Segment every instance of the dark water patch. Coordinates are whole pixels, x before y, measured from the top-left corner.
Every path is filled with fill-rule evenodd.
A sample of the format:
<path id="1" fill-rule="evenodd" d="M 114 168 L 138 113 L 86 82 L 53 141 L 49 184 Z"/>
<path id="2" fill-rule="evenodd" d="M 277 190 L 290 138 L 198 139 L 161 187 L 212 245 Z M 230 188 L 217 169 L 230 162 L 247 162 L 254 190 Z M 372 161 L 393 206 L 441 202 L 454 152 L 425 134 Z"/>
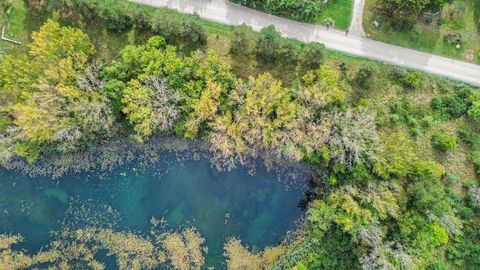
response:
<path id="1" fill-rule="evenodd" d="M 194 226 L 205 239 L 209 250 L 205 266 L 213 266 L 217 269 L 223 269 L 223 245 L 227 237 L 238 236 L 245 244 L 258 251 L 267 246 L 278 244 L 289 230 L 294 228 L 295 221 L 302 218 L 303 212 L 297 206 L 303 195 L 305 177 L 298 179 L 286 189 L 285 182 L 279 181 L 279 174 L 268 172 L 264 166 L 256 166 L 256 175 L 251 175 L 248 168 L 240 167 L 227 172 L 216 171 L 206 159 L 185 158 L 180 163 L 178 152 L 158 152 L 154 155 L 145 153 L 149 158 L 148 165 L 144 159 L 129 158 L 105 170 L 91 166 L 89 170 L 76 173 L 68 171 L 54 181 L 50 175 L 30 177 L 13 170 L 0 169 L 0 233 L 22 234 L 26 240 L 20 247 L 34 252 L 52 241 L 52 231 L 57 231 L 67 224 L 81 228 L 95 222 L 103 226 L 115 226 L 118 230 L 131 231 L 147 234 L 152 226 L 152 220 L 158 221 L 164 219 L 169 229 L 176 230 L 183 227 Z M 109 269 L 113 269 L 111 258 L 107 265 Z"/>

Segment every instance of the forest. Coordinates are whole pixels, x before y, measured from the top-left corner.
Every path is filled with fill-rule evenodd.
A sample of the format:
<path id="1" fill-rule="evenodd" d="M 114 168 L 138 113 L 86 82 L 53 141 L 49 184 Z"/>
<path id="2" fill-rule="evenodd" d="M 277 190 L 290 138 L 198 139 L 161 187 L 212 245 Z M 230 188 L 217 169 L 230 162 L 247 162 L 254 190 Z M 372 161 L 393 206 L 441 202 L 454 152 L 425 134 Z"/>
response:
<path id="1" fill-rule="evenodd" d="M 224 28 L 206 23 L 195 15 L 182 15 L 161 9 L 157 10 L 121 1 L 71 0 L 29 1 L 25 4 L 32 15 L 49 18 L 32 34 L 25 51 L 0 55 L 0 164 L 21 160 L 34 163 L 46 156 L 77 152 L 106 143 L 115 137 L 127 137 L 142 143 L 156 135 L 206 141 L 212 154 L 212 164 L 220 170 L 228 170 L 245 163 L 248 159 L 279 160 L 306 164 L 316 173 L 310 182 L 312 189 L 307 195 L 307 219 L 294 241 L 254 253 L 234 238 L 225 245 L 226 268 L 231 270 L 252 269 L 480 269 L 480 89 L 459 82 L 333 52 L 318 43 L 306 44 L 283 38 L 272 25 L 256 32 L 246 25 Z M 106 28 L 109 36 L 130 35 L 129 42 L 111 56 L 103 54 L 102 44 L 109 41 L 87 33 L 92 26 Z M 283 5 L 289 5 L 289 13 L 301 19 L 309 19 L 317 10 L 307 8 L 310 1 L 272 1 L 268 8 L 286 10 Z M 0 263 L 20 254 L 11 247 L 22 239 L 0 234 Z M 109 247 L 118 238 L 109 231 L 102 231 L 103 238 L 93 239 Z M 44 257 L 37 257 L 29 266 L 47 261 Z M 26 269 L 25 265 L 6 264 L 11 269 Z M 154 269 L 146 262 L 141 269 Z M 384 12 L 393 12 L 386 2 Z M 247 1 L 249 5 L 258 5 L 257 1 Z M 188 232 L 194 239 L 197 232 Z"/>

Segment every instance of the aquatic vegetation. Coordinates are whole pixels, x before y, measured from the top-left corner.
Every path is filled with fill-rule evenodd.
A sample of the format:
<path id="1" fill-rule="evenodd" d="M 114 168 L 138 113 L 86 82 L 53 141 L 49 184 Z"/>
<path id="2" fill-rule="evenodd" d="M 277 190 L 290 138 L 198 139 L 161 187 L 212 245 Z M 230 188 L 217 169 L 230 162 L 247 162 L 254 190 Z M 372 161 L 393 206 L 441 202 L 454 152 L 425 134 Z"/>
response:
<path id="1" fill-rule="evenodd" d="M 165 233 L 158 237 L 165 240 L 158 242 L 151 239 L 156 237 L 146 237 L 129 232 L 119 232 L 108 229 L 85 228 L 72 231 L 66 230 L 59 233 L 63 238 L 56 240 L 36 254 L 32 256 L 21 250 L 17 250 L 11 247 L 23 241 L 22 236 L 0 234 L 0 269 L 17 270 L 47 264 L 56 269 L 78 269 L 86 267 L 93 270 L 104 270 L 106 265 L 95 259 L 99 251 L 108 250 L 107 256 L 115 256 L 118 270 L 132 270 L 153 269 L 167 262 L 167 257 L 162 250 L 166 250 L 172 267 L 179 270 L 194 269 L 201 269 L 204 263 L 203 255 L 206 249 L 202 245 L 204 240 L 194 228 L 188 228 L 179 233 L 173 232 Z M 162 242 L 164 246 L 156 244 Z"/>
<path id="2" fill-rule="evenodd" d="M 208 249 L 203 246 L 205 239 L 193 228 L 186 228 L 180 233 L 166 233 L 160 236 L 156 241 L 161 243 L 165 250 L 169 261 L 174 268 L 180 270 L 200 270 L 204 264 L 204 260 L 203 253 L 207 253 Z"/>
<path id="3" fill-rule="evenodd" d="M 237 238 L 230 238 L 224 246 L 224 255 L 226 258 L 226 266 L 228 270 L 258 269 L 265 269 L 283 255 L 285 254 L 287 247 L 283 245 L 279 245 L 274 247 L 269 247 L 265 248 L 262 252 L 254 254 L 250 252 L 247 248 L 242 245 L 241 241 Z"/>

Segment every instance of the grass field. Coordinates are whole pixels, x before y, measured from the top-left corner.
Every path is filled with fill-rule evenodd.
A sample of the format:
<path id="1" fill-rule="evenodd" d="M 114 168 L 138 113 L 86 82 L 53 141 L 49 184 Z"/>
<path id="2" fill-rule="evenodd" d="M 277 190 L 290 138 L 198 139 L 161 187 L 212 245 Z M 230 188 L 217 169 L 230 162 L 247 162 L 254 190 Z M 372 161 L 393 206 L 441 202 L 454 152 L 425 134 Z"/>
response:
<path id="1" fill-rule="evenodd" d="M 327 4 L 325 4 L 322 12 L 315 20 L 315 22 L 320 23 L 324 20 L 328 18 L 332 18 L 335 22 L 335 28 L 342 30 L 344 30 L 349 27 L 352 15 L 353 5 L 353 0 L 329 0 Z"/>
<path id="2" fill-rule="evenodd" d="M 375 14 L 375 0 L 367 0 L 364 15 L 364 28 L 371 38 L 389 43 L 455 58 L 474 63 L 480 63 L 480 36 L 478 23 L 480 12 L 480 1 L 476 0 L 455 0 L 445 6 L 441 12 L 434 16 L 427 16 L 419 18 L 412 30 L 401 32 L 393 30 L 386 20 Z M 444 36 L 451 33 L 457 33 L 462 36 L 463 42 L 460 48 L 456 48 L 454 44 L 447 44 L 444 40 Z M 380 21 L 380 27 L 377 29 L 371 25 L 374 20 Z"/>

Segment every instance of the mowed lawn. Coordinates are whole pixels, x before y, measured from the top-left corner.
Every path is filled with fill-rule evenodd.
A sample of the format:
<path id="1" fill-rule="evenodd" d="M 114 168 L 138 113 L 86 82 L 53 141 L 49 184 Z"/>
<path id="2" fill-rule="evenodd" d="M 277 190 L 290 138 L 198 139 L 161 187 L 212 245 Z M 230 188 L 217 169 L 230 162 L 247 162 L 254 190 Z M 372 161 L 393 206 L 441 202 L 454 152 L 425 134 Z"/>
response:
<path id="1" fill-rule="evenodd" d="M 364 29 L 370 36 L 370 38 L 385 42 L 436 54 L 459 59 L 470 62 L 476 63 L 480 63 L 480 25 L 478 25 L 480 10 L 480 0 L 455 0 L 450 4 L 445 5 L 442 10 L 437 15 L 420 17 L 411 30 L 405 31 L 397 31 L 390 26 L 388 21 L 375 13 L 375 0 L 367 0 L 364 15 Z M 460 48 L 456 48 L 455 44 L 448 44 L 444 41 L 444 37 L 449 34 L 461 34 L 463 42 Z M 371 25 L 374 20 L 380 21 L 380 27 L 377 29 Z"/>
<path id="2" fill-rule="evenodd" d="M 328 0 L 328 2 L 322 6 L 324 6 L 321 14 L 315 19 L 315 22 L 320 23 L 324 20 L 328 18 L 332 18 L 335 22 L 335 28 L 343 30 L 348 29 L 351 20 L 353 8 L 353 0 Z"/>

